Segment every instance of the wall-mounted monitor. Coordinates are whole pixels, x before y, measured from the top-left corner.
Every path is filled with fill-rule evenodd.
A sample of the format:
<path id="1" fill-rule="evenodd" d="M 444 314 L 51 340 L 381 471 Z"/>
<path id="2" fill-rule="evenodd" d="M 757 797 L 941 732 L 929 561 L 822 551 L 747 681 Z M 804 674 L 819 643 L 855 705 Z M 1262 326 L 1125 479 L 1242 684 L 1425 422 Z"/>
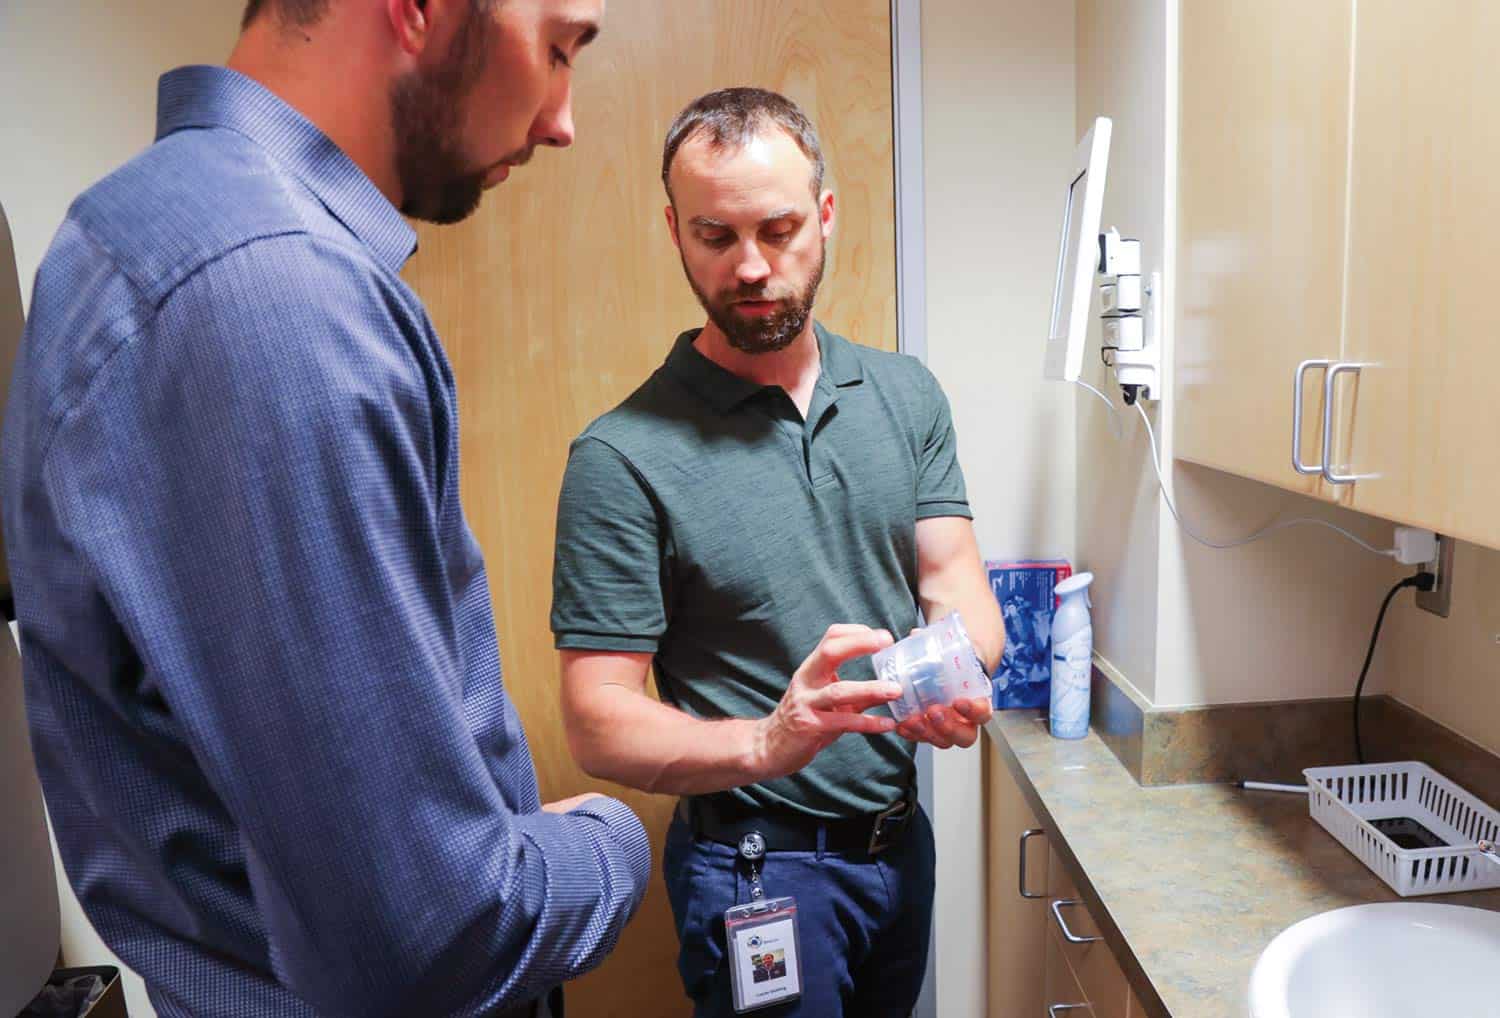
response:
<path id="1" fill-rule="evenodd" d="M 1079 143 L 1068 179 L 1049 330 L 1044 361 L 1044 378 L 1074 382 L 1080 377 L 1086 338 L 1093 279 L 1098 263 L 1098 239 L 1112 122 L 1104 117 L 1097 118 Z"/>

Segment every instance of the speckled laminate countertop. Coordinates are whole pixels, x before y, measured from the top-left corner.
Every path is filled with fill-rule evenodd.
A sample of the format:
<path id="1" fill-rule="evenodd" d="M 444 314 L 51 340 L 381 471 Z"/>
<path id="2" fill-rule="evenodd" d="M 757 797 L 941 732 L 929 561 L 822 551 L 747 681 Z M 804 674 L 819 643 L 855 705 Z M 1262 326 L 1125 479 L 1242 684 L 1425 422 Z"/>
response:
<path id="1" fill-rule="evenodd" d="M 1163 1018 L 1245 1018 L 1248 980 L 1261 951 L 1280 931 L 1300 920 L 1333 908 L 1400 898 L 1310 818 L 1304 796 L 1241 790 L 1229 784 L 1141 787 L 1094 732 L 1079 741 L 1053 740 L 1037 711 L 999 712 L 986 729 L 1077 883 L 1106 940 L 1148 1013 Z M 1434 896 L 1428 900 L 1500 910 L 1499 891 Z"/>

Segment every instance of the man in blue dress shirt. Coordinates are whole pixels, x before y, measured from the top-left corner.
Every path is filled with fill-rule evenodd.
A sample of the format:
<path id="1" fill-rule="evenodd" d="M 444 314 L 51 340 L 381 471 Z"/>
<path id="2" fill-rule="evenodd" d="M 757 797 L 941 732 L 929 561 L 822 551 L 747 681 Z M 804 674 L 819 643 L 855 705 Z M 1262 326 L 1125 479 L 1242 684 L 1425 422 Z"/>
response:
<path id="1" fill-rule="evenodd" d="M 596 32 L 603 0 L 256 0 L 227 67 L 185 67 L 161 79 L 156 143 L 75 201 L 40 269 L 5 420 L 1 497 L 21 630 L 28 706 L 36 755 L 67 874 L 104 941 L 142 975 L 162 1016 L 443 1015 L 533 1014 L 535 1001 L 601 961 L 640 902 L 650 868 L 647 834 L 623 803 L 593 795 L 542 805 L 525 737 L 503 687 L 484 561 L 460 509 L 455 391 L 450 367 L 421 303 L 397 275 L 416 243 L 402 215 L 456 222 L 537 148 L 571 143 L 570 66 Z"/>

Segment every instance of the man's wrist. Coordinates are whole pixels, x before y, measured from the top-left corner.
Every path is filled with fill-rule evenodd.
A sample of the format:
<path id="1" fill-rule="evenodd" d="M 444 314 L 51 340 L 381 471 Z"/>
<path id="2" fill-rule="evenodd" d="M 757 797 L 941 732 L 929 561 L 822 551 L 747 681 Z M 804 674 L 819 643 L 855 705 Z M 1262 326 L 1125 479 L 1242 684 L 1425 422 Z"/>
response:
<path id="1" fill-rule="evenodd" d="M 775 718 L 774 713 L 748 722 L 743 726 L 744 747 L 742 751 L 743 768 L 749 778 L 748 784 L 772 779 L 781 775 L 773 773 L 774 769 L 771 765 Z"/>

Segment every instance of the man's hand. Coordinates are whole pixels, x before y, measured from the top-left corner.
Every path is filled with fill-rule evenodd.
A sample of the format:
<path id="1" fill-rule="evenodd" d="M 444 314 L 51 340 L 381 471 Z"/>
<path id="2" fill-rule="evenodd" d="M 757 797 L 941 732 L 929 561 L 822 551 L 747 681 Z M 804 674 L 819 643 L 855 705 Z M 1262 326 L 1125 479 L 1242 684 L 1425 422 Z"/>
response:
<path id="1" fill-rule="evenodd" d="M 951 706 L 932 706 L 922 715 L 909 719 L 896 728 L 897 733 L 912 741 L 929 743 L 936 748 L 943 749 L 954 747 L 966 748 L 973 745 L 978 738 L 979 728 L 991 718 L 993 711 L 989 698 L 957 699 Z"/>
<path id="2" fill-rule="evenodd" d="M 601 794 L 594 792 L 588 792 L 552 802 L 546 803 L 541 806 L 542 810 L 551 813 L 569 813 L 592 800 L 607 798 Z"/>
<path id="3" fill-rule="evenodd" d="M 797 670 L 775 711 L 757 723 L 754 746 L 755 768 L 768 779 L 794 773 L 808 764 L 821 751 L 845 733 L 883 734 L 896 729 L 893 717 L 864 715 L 863 710 L 888 703 L 901 695 L 897 683 L 882 680 L 841 682 L 835 669 L 850 659 L 872 654 L 893 644 L 891 633 L 859 625 L 833 625 Z"/>

